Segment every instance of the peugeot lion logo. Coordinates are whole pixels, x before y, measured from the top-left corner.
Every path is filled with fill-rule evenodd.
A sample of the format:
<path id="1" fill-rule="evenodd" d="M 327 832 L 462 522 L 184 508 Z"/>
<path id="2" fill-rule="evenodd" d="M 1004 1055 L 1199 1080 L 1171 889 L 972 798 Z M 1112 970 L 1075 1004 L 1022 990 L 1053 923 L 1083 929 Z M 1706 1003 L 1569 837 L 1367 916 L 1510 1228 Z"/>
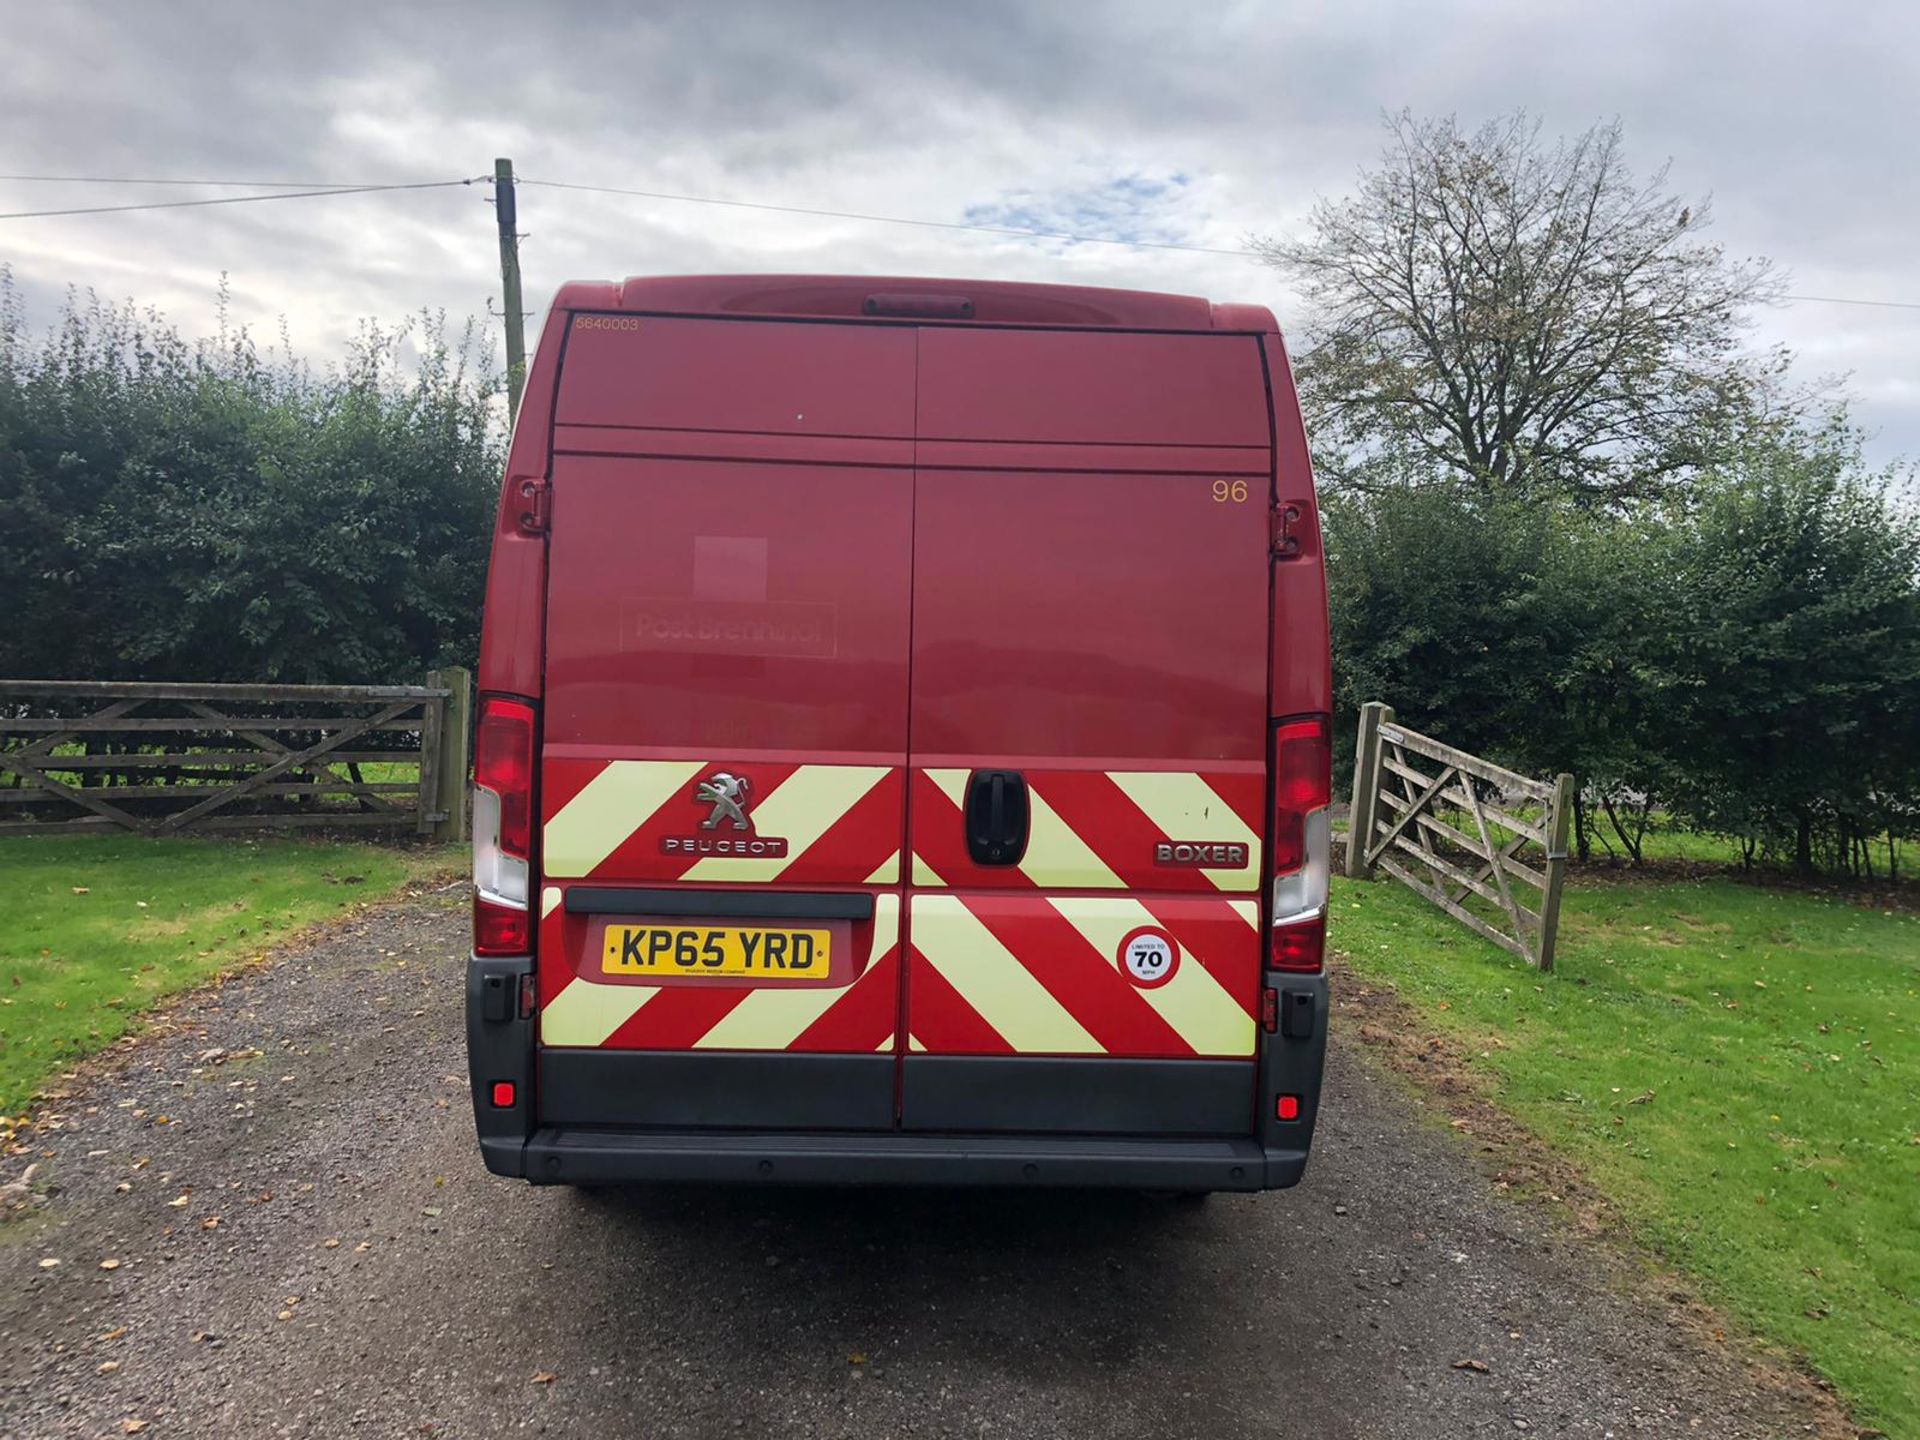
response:
<path id="1" fill-rule="evenodd" d="M 666 856 L 742 859 L 780 859 L 789 855 L 787 838 L 757 834 L 748 810 L 752 802 L 752 786 L 747 776 L 722 771 L 696 783 L 688 800 L 711 808 L 692 833 L 663 835 L 659 841 L 661 852 Z M 711 833 L 726 828 L 730 833 L 718 835 Z"/>
<path id="2" fill-rule="evenodd" d="M 700 823 L 702 830 L 716 830 L 723 819 L 729 821 L 734 829 L 744 831 L 751 828 L 744 809 L 749 802 L 750 785 L 746 777 L 738 777 L 726 772 L 720 772 L 697 785 L 695 802 L 712 805 L 711 813 Z"/>

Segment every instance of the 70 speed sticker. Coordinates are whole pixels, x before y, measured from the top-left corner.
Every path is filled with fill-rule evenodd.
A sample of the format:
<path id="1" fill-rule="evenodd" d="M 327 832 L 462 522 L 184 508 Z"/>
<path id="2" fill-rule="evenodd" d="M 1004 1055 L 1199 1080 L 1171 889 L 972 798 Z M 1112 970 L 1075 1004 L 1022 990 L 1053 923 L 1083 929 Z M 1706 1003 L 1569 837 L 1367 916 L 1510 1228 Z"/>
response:
<path id="1" fill-rule="evenodd" d="M 1117 957 L 1121 969 L 1135 985 L 1144 988 L 1155 988 L 1168 982 L 1178 970 L 1181 950 L 1173 939 L 1164 929 L 1149 926 L 1137 928 L 1123 937 Z"/>

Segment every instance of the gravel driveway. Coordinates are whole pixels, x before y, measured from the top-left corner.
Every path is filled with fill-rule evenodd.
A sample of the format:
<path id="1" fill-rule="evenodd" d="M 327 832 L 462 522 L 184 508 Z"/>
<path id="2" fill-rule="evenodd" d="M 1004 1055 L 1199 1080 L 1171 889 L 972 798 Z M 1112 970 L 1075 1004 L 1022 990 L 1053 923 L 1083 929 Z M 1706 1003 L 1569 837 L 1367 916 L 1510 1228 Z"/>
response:
<path id="1" fill-rule="evenodd" d="M 1494 1193 L 1463 1145 L 1337 1042 L 1315 1159 L 1300 1189 L 1191 1207 L 1132 1195 L 666 1190 L 588 1193 L 536 1189 L 486 1176 L 471 1137 L 459 1008 L 465 908 L 453 893 L 378 909 L 179 1009 L 174 1024 L 53 1106 L 64 1127 L 41 1136 L 53 1197 L 0 1231 L 0 1435 L 29 1436 L 481 1436 L 523 1431 L 592 1436 L 1409 1436 L 1804 1436 L 1814 1422 L 1657 1304 L 1629 1297 L 1612 1268 L 1522 1204 Z"/>

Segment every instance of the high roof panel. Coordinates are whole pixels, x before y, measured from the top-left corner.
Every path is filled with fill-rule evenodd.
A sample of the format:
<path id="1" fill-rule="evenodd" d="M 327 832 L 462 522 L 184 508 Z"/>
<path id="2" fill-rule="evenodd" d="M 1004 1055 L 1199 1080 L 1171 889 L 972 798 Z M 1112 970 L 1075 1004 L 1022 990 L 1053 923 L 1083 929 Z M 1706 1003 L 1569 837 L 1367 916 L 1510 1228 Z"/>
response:
<path id="1" fill-rule="evenodd" d="M 561 287 L 554 303 L 561 308 L 697 315 L 897 319 L 914 323 L 1007 324 L 1193 331 L 1274 331 L 1271 313 L 1259 306 L 1213 304 L 1201 297 L 1094 287 L 916 277 L 847 277 L 792 275 L 634 276 L 622 282 L 572 282 Z"/>

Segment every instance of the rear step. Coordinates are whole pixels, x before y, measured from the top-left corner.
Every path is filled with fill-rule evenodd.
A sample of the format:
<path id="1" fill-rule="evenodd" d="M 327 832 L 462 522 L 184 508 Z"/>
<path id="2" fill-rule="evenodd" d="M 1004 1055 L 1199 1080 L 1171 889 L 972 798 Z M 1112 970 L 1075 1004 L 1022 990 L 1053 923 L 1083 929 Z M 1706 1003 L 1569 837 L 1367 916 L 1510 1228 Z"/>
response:
<path id="1" fill-rule="evenodd" d="M 1253 1190 L 1291 1186 L 1302 1176 L 1305 1150 L 1264 1150 L 1251 1139 L 1138 1139 L 905 1134 L 671 1133 L 545 1127 L 536 1132 L 524 1150 L 524 1177 L 536 1183 L 598 1184 L 672 1181 L 831 1184 L 1025 1186 L 1036 1185 L 1186 1190 Z"/>

